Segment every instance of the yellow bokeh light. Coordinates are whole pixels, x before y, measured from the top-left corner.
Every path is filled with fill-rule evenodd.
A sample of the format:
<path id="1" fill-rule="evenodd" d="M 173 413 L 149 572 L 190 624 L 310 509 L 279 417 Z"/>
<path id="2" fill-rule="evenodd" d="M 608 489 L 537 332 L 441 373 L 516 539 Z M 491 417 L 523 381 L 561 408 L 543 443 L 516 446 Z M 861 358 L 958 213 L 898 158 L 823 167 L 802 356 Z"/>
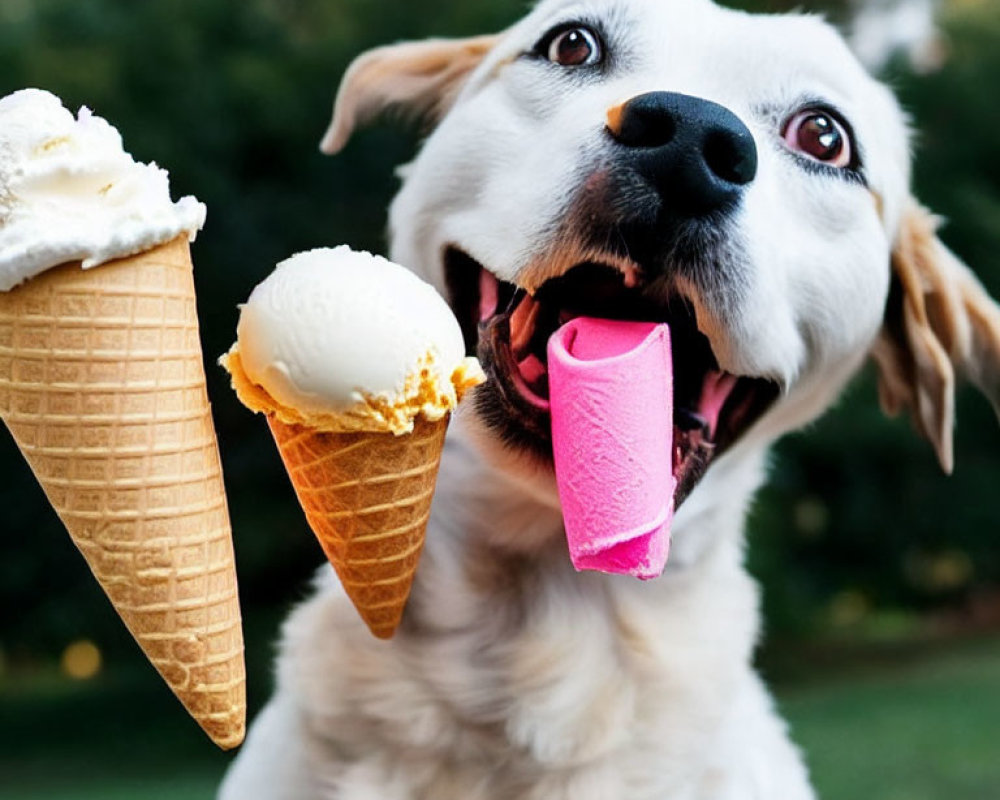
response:
<path id="1" fill-rule="evenodd" d="M 829 609 L 829 617 L 834 626 L 842 628 L 855 625 L 864 620 L 871 610 L 871 602 L 861 590 L 848 588 L 835 595 L 830 602 Z"/>
<path id="2" fill-rule="evenodd" d="M 64 674 L 71 678 L 79 680 L 86 680 L 92 678 L 100 671 L 102 664 L 102 657 L 100 651 L 94 643 L 86 640 L 81 640 L 72 643 L 64 650 L 61 659 L 61 668 Z"/>

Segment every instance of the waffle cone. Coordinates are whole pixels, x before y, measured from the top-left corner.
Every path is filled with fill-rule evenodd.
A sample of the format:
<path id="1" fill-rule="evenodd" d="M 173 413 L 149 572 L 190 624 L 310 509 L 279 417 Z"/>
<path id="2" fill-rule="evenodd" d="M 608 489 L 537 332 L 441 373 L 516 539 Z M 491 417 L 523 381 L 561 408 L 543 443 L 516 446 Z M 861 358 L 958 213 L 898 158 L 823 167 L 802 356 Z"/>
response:
<path id="1" fill-rule="evenodd" d="M 376 638 L 391 638 L 399 624 L 422 550 L 448 419 L 431 422 L 418 418 L 413 433 L 400 436 L 389 433 L 330 433 L 303 426 L 287 424 L 269 414 L 269 424 L 307 520 L 360 615 Z"/>
<path id="2" fill-rule="evenodd" d="M 82 271 L 78 262 L 50 269 L 0 297 L 0 414 L 94 575 L 141 648 L 201 727 L 223 749 L 242 742 L 245 726 L 245 669 L 232 540 L 216 438 L 207 398 L 188 243 L 182 238 L 145 253 Z"/>

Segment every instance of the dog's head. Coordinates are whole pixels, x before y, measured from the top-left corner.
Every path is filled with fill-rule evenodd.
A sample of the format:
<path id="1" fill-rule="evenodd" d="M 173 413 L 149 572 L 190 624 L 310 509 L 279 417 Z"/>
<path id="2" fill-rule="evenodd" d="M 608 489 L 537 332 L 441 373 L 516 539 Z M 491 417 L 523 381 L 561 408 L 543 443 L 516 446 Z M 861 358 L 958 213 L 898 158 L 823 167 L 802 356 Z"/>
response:
<path id="1" fill-rule="evenodd" d="M 673 341 L 677 503 L 694 487 L 711 460 L 742 447 L 757 447 L 820 414 L 870 352 L 882 369 L 881 396 L 887 411 L 909 408 L 950 471 L 952 398 L 956 373 L 972 379 L 996 401 L 1000 395 L 1000 314 L 966 269 L 936 240 L 934 220 L 909 197 L 909 150 L 905 119 L 889 91 L 867 74 L 832 28 L 812 16 L 755 16 L 721 8 L 705 0 L 544 0 L 523 20 L 499 36 L 397 45 L 369 52 L 355 62 L 344 79 L 323 149 L 332 153 L 343 147 L 355 126 L 390 106 L 421 115 L 435 125 L 391 209 L 393 257 L 435 283 L 450 300 L 472 351 L 478 353 L 491 380 L 477 391 L 478 416 L 510 451 L 533 454 L 543 464 L 550 454 L 545 342 L 558 325 L 576 315 L 670 322 Z"/>

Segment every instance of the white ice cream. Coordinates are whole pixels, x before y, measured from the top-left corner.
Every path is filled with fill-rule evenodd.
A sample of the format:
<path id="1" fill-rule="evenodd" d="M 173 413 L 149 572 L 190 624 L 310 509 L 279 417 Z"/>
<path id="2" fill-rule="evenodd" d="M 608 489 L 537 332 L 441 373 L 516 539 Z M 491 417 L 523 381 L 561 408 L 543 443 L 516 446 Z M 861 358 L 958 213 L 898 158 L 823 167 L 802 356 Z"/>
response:
<path id="1" fill-rule="evenodd" d="M 154 164 L 136 163 L 125 150 L 118 130 L 84 107 L 75 118 L 53 94 L 29 88 L 0 99 L 0 291 L 6 291 L 49 268 L 71 261 L 82 261 L 85 269 L 111 260 L 143 252 L 187 233 L 191 241 L 204 224 L 206 208 L 193 197 L 185 197 L 176 203 L 171 202 L 168 175 Z"/>
<path id="2" fill-rule="evenodd" d="M 224 362 L 236 378 L 240 369 L 250 383 L 263 389 L 269 397 L 261 400 L 234 380 L 242 400 L 256 411 L 292 413 L 289 421 L 340 430 L 390 430 L 400 434 L 412 429 L 413 418 L 419 413 L 434 421 L 454 408 L 464 391 L 484 379 L 475 359 L 466 359 L 462 332 L 449 307 L 435 289 L 404 268 L 377 256 L 343 247 L 303 252 L 279 264 L 273 273 L 255 288 L 240 314 L 237 345 Z"/>

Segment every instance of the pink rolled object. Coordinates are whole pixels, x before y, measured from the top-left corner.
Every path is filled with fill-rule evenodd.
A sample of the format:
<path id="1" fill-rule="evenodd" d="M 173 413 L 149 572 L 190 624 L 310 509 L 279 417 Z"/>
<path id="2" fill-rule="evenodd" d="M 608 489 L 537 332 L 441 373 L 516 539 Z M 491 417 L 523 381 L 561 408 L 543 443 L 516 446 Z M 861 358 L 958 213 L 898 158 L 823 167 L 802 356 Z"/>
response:
<path id="1" fill-rule="evenodd" d="M 646 580 L 660 576 L 668 556 L 675 484 L 672 468 L 673 420 L 673 380 L 669 326 L 661 324 L 577 317 L 559 328 L 548 341 L 549 390 L 555 471 L 571 559 L 576 569 L 630 575 Z"/>

